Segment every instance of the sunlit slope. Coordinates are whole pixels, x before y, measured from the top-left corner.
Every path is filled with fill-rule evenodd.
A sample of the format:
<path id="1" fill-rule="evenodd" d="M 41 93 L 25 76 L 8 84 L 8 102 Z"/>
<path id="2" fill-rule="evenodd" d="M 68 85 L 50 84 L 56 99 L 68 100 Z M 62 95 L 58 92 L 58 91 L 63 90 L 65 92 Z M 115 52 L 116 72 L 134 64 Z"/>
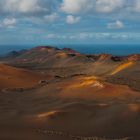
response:
<path id="1" fill-rule="evenodd" d="M 49 84 L 49 86 L 43 87 L 36 92 L 38 92 L 42 94 L 45 93 L 48 95 L 56 97 L 65 98 L 75 98 L 93 100 L 113 100 L 118 99 L 123 100 L 132 99 L 138 97 L 140 97 L 140 95 L 139 93 L 132 90 L 127 86 L 120 85 L 116 85 L 102 81 L 100 78 L 92 76 L 74 76 L 76 77 L 68 78 L 67 78 L 61 81 L 54 83 Z"/>
<path id="2" fill-rule="evenodd" d="M 29 50 L 23 53 L 15 58 L 9 60 L 9 62 L 7 59 L 7 63 L 16 67 L 19 67 L 31 69 L 40 70 L 46 73 L 55 77 L 56 75 L 62 77 L 67 77 L 75 75 L 92 75 L 106 78 L 107 76 L 107 81 L 115 83 L 128 85 L 135 88 L 140 90 L 140 82 L 139 78 L 140 68 L 140 55 L 136 54 L 128 56 L 114 56 L 107 54 L 101 54 L 97 55 L 95 54 L 91 55 L 81 54 L 71 49 L 65 48 L 66 49 L 61 49 L 53 47 L 45 46 L 40 46 Z"/>
<path id="3" fill-rule="evenodd" d="M 114 75 L 118 73 L 123 70 L 128 68 L 134 64 L 135 63 L 131 61 L 129 62 L 123 63 L 118 66 L 111 74 L 112 75 Z"/>
<path id="4" fill-rule="evenodd" d="M 13 67 L 1 64 L 0 65 L 0 89 L 7 88 L 15 88 L 22 87 L 24 88 L 31 87 L 38 84 L 38 83 L 42 78 L 43 80 L 43 76 L 40 75 L 30 71 L 26 70 Z"/>
<path id="5" fill-rule="evenodd" d="M 107 77 L 107 81 L 108 81 L 115 84 L 120 84 L 127 85 L 132 88 L 136 90 L 139 90 L 140 92 L 140 62 L 138 61 L 136 62 L 130 62 L 123 64 L 118 67 L 118 69 L 116 69 L 113 71 L 113 75 L 111 75 Z M 120 70 L 120 68 L 122 68 L 123 65 L 123 69 Z M 119 68 L 119 71 L 116 70 L 118 70 Z"/>

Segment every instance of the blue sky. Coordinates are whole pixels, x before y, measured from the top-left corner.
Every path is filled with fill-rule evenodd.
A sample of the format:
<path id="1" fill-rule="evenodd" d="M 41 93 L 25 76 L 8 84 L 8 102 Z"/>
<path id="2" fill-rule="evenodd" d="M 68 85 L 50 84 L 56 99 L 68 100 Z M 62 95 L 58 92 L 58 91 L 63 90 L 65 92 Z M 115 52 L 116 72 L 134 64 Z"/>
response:
<path id="1" fill-rule="evenodd" d="M 0 44 L 82 44 L 115 43 L 133 43 L 140 44 L 140 0 L 0 0 Z"/>

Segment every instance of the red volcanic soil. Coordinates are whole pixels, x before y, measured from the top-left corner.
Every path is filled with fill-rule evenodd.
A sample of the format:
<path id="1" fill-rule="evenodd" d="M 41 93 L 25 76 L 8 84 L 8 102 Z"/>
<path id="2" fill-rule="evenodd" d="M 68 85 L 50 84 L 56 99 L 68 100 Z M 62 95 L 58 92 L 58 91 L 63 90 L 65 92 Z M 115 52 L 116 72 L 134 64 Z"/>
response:
<path id="1" fill-rule="evenodd" d="M 87 137 L 94 137 L 91 139 L 102 140 L 130 140 L 124 137 L 131 137 L 131 140 L 140 140 L 140 83 L 140 68 L 139 55 L 133 55 L 126 57 L 119 57 L 105 54 L 97 55 L 88 55 L 80 54 L 70 49 L 65 48 L 61 49 L 54 48 L 47 46 L 40 46 L 27 51 L 13 59 L 5 62 L 9 62 L 10 66 L 2 64 L 0 64 L 0 140 L 74 140 L 74 136 L 80 136 L 83 138 L 78 140 L 85 140 L 90 139 Z M 25 67 L 32 70 L 23 69 L 18 67 Z M 51 130 L 51 135 L 47 132 Z M 21 88 L 24 90 L 15 90 Z M 108 139 L 99 139 L 103 137 Z M 17 67 L 13 67 L 11 66 L 12 64 Z"/>
<path id="2" fill-rule="evenodd" d="M 48 95 L 50 96 L 62 98 L 66 98 L 66 99 L 70 98 L 92 100 L 100 101 L 119 100 L 131 100 L 133 99 L 140 98 L 140 93 L 132 90 L 132 89 L 127 86 L 108 83 L 103 81 L 99 78 L 94 76 L 75 76 L 77 77 L 67 78 L 59 82 L 49 84 L 49 86 L 45 87 L 43 87 L 40 89 L 36 91 L 42 94 L 43 93 L 49 94 Z"/>
<path id="3" fill-rule="evenodd" d="M 40 80 L 43 80 L 44 79 L 43 75 L 38 74 L 34 72 L 28 71 L 30 70 L 21 69 L 9 66 L 2 64 L 0 64 L 0 89 L 9 88 L 26 88 L 34 86 L 38 84 Z"/>

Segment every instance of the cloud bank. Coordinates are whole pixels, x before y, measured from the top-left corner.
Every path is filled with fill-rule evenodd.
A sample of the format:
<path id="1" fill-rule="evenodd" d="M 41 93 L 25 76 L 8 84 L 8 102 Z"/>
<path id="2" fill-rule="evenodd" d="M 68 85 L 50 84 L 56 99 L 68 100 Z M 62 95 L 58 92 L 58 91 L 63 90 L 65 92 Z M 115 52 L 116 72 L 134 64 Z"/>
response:
<path id="1" fill-rule="evenodd" d="M 138 33 L 140 29 L 140 20 L 139 16 L 140 12 L 140 0 L 0 0 L 0 28 L 1 42 L 7 42 L 7 40 L 11 40 L 13 33 L 15 37 L 17 37 L 24 41 L 25 40 L 29 40 L 34 41 L 39 36 L 40 38 L 38 42 L 44 39 L 43 37 L 47 35 L 47 41 L 51 39 L 54 41 L 63 38 L 63 40 L 71 39 L 76 40 L 77 38 L 86 39 L 94 37 L 96 40 L 100 39 L 100 32 L 103 38 L 103 34 L 107 38 L 109 31 L 112 36 L 111 38 L 118 40 L 119 36 L 124 40 L 130 38 L 130 33 L 133 32 L 133 36 L 137 39 Z M 124 32 L 129 34 L 129 35 L 123 34 Z M 96 36 L 90 33 L 93 32 Z M 58 35 L 59 34 L 62 36 L 58 37 Z M 68 32 L 71 35 L 67 35 Z"/>

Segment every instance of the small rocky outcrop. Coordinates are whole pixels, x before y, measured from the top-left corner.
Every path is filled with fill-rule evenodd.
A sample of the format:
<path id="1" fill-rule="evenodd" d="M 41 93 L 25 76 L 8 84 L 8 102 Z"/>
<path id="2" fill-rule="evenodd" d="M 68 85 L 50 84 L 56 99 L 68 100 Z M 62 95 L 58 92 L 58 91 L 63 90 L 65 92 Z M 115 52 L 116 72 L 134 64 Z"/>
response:
<path id="1" fill-rule="evenodd" d="M 39 84 L 43 85 L 46 84 L 44 85 L 48 84 L 48 81 L 46 80 L 42 80 L 38 82 L 40 83 Z"/>

